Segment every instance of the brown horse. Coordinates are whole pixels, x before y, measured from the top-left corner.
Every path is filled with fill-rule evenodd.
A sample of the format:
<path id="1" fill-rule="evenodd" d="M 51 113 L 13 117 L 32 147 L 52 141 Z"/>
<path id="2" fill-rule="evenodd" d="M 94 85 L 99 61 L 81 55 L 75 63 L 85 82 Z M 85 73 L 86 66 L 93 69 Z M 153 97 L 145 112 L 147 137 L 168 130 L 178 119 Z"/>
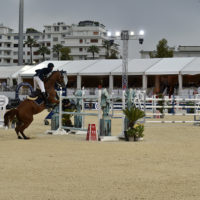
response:
<path id="1" fill-rule="evenodd" d="M 33 115 L 37 114 L 41 112 L 45 109 L 45 104 L 43 103 L 39 105 L 34 101 L 28 98 L 23 101 L 20 104 L 17 108 L 12 109 L 5 114 L 4 117 L 4 126 L 8 126 L 11 121 L 16 117 L 17 121 L 15 130 L 19 140 L 23 138 L 19 135 L 20 132 L 24 139 L 31 139 L 24 134 L 24 130 L 30 125 L 33 120 Z M 58 104 L 60 100 L 56 100 L 56 97 L 55 84 L 59 84 L 63 87 L 65 87 L 63 72 L 58 71 L 54 71 L 44 83 L 46 91 L 48 95 L 48 101 L 53 104 Z"/>

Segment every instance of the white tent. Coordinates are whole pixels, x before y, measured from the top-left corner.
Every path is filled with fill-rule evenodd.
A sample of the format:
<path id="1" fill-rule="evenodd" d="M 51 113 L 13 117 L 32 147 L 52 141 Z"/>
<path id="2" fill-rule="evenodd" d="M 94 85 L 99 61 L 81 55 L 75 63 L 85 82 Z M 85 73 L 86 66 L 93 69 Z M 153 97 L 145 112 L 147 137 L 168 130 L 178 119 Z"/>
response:
<path id="1" fill-rule="evenodd" d="M 193 75 L 196 74 L 200 74 L 200 58 L 194 57 L 190 57 L 180 58 L 174 57 L 176 58 L 165 58 L 143 59 L 130 59 L 128 62 L 128 75 L 143 75 L 143 88 L 145 89 L 147 85 L 147 75 L 178 75 L 179 81 L 179 86 L 181 91 L 182 87 L 182 75 L 187 74 Z M 89 60 L 69 61 L 46 61 L 34 67 L 20 73 L 21 77 L 31 77 L 35 74 L 35 70 L 42 68 L 47 66 L 49 62 L 51 62 L 55 65 L 55 69 L 67 71 L 68 76 L 77 76 L 77 85 L 80 89 L 81 83 L 81 76 L 95 76 L 106 75 L 110 77 L 109 82 L 110 88 L 114 87 L 113 86 L 113 76 L 118 75 L 122 75 L 122 62 L 121 58 L 116 60 Z"/>
<path id="2" fill-rule="evenodd" d="M 0 79 L 6 79 L 12 77 L 13 74 L 17 72 L 22 68 L 24 67 L 22 66 L 0 66 Z"/>
<path id="3" fill-rule="evenodd" d="M 146 70 L 147 70 L 154 65 L 160 61 L 162 59 L 133 59 L 128 61 L 128 75 L 140 75 L 144 74 Z M 113 75 L 121 75 L 122 73 L 122 62 L 120 59 L 120 63 L 121 63 L 118 68 L 114 69 L 111 73 Z"/>
<path id="4" fill-rule="evenodd" d="M 146 75 L 172 75 L 179 74 L 184 67 L 185 67 L 195 59 L 191 57 L 187 57 L 189 58 L 163 58 L 158 62 L 153 65 L 148 69 L 145 72 Z"/>
<path id="5" fill-rule="evenodd" d="M 189 63 L 181 70 L 181 74 L 185 75 L 183 74 L 193 75 L 200 74 L 200 58 L 198 57 L 197 57 L 192 60 L 193 61 Z"/>
<path id="6" fill-rule="evenodd" d="M 40 69 L 46 67 L 47 67 L 48 63 L 50 63 L 50 62 L 54 64 L 55 68 L 53 69 L 56 70 L 61 66 L 69 62 L 70 61 L 45 61 L 41 63 L 37 65 L 36 65 L 29 69 L 20 73 L 20 76 L 23 77 L 33 77 L 34 73 L 35 75 L 35 70 Z"/>
<path id="7" fill-rule="evenodd" d="M 179 58 L 165 58 L 143 59 L 132 59 L 128 61 L 128 75 L 144 75 L 142 74 L 151 75 L 161 75 L 194 74 L 200 74 L 200 58 L 189 57 L 185 58 Z M 47 67 L 48 63 L 52 62 L 55 66 L 54 70 L 62 70 L 67 71 L 68 76 L 69 75 L 122 75 L 122 59 L 111 60 L 107 60 L 90 60 L 68 61 L 46 61 L 39 64 L 27 70 L 19 72 L 22 77 L 31 77 L 35 74 L 35 70 L 40 68 Z"/>

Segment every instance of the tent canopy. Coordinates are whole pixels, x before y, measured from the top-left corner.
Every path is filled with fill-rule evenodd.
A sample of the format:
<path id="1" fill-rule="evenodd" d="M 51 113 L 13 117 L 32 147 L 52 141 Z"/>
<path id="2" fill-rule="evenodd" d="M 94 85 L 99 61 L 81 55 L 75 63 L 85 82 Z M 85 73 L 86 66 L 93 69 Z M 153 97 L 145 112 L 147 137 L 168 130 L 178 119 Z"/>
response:
<path id="1" fill-rule="evenodd" d="M 39 64 L 35 66 L 26 66 L 23 68 L 19 66 L 7 67 L 0 67 L 1 72 L 0 74 L 0 78 L 4 78 L 11 77 L 15 78 L 19 73 L 21 77 L 33 77 L 36 69 L 40 69 L 47 66 L 50 62 L 54 64 L 54 70 L 62 70 L 67 71 L 68 76 L 77 75 L 89 76 L 108 75 L 122 75 L 122 60 L 118 59 L 114 60 L 105 59 L 103 60 L 87 60 L 65 61 L 46 61 Z M 164 58 L 142 59 L 130 59 L 128 62 L 128 75 L 144 75 L 142 74 L 151 75 L 167 75 L 188 74 L 192 75 L 196 74 L 200 74 L 200 57 L 195 57 L 179 58 Z"/>

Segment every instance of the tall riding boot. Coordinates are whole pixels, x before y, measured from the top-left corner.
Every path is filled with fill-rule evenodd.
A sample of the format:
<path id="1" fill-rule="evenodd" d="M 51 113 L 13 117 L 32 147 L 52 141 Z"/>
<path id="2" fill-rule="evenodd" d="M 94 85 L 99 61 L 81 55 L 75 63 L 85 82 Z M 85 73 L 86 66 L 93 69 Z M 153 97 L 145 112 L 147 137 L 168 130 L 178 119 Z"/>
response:
<path id="1" fill-rule="evenodd" d="M 47 97 L 45 93 L 46 92 L 42 92 L 42 95 L 46 108 L 50 108 L 51 107 L 48 103 Z"/>

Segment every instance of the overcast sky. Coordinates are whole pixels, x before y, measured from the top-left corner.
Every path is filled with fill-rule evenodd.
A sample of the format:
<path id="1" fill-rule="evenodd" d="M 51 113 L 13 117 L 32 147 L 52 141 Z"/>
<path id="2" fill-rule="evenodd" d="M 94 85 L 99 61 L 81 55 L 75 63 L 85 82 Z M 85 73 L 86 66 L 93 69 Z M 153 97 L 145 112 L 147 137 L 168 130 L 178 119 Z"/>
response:
<path id="1" fill-rule="evenodd" d="M 200 45 L 200 0 L 120 0 L 73 0 L 69 1 L 65 0 L 24 0 L 24 30 L 28 27 L 32 27 L 42 31 L 43 29 L 43 25 L 49 25 L 58 22 L 64 22 L 68 25 L 75 24 L 82 20 L 94 20 L 104 24 L 107 30 L 115 31 L 124 29 L 133 30 L 136 32 L 142 29 L 145 31 L 144 45 L 138 45 L 138 41 L 130 41 L 129 48 L 129 57 L 139 57 L 138 51 L 142 49 L 145 50 L 154 50 L 159 40 L 163 38 L 167 38 L 169 46 L 188 45 Z M 19 0 L 1 0 L 0 13 L 0 22 L 12 28 L 16 31 L 18 31 L 18 22 Z"/>

